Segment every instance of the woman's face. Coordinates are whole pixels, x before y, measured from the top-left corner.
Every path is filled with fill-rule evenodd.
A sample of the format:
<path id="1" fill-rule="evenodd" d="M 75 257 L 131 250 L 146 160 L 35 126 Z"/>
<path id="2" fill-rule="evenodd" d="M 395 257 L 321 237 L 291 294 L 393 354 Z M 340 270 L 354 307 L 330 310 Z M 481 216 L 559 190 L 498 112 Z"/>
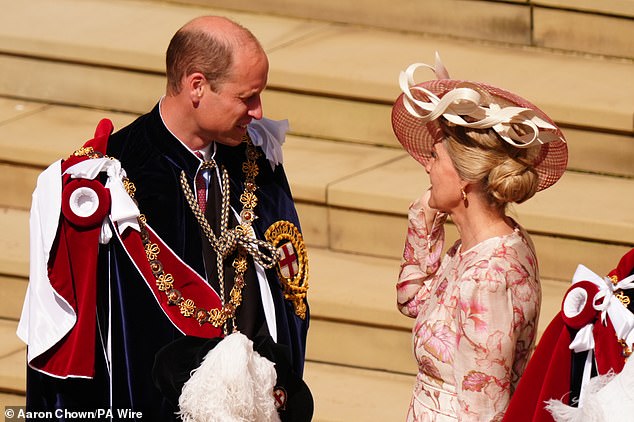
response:
<path id="1" fill-rule="evenodd" d="M 450 157 L 444 144 L 441 142 L 435 144 L 432 151 L 432 157 L 428 162 L 425 169 L 429 175 L 431 183 L 429 205 L 431 207 L 445 212 L 449 212 L 462 203 L 462 196 L 461 189 L 464 183 L 459 176 Z"/>

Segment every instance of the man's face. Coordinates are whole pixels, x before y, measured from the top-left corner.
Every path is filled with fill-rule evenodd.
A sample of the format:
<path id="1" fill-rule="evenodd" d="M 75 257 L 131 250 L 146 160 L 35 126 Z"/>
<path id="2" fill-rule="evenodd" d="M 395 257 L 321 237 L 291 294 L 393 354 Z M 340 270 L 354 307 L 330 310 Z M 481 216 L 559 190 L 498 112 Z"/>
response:
<path id="1" fill-rule="evenodd" d="M 212 90 L 210 86 L 206 85 L 197 113 L 197 122 L 203 138 L 230 146 L 235 146 L 239 144 L 246 133 L 247 124 L 253 119 L 261 119 L 263 114 L 260 95 L 266 86 L 268 73 L 268 59 L 263 52 L 249 49 L 237 52 L 234 58 L 233 68 L 228 78 Z"/>

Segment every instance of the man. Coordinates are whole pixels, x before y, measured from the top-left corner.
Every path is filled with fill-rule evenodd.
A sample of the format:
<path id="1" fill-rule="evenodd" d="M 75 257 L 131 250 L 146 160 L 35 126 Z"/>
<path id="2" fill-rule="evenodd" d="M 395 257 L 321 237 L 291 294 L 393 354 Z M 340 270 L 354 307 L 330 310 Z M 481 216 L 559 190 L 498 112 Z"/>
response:
<path id="1" fill-rule="evenodd" d="M 217 339 L 237 330 L 259 344 L 265 339 L 284 355 L 290 372 L 301 378 L 309 316 L 306 300 L 307 260 L 295 207 L 281 162 L 281 147 L 287 123 L 264 120 L 260 95 L 267 83 L 268 59 L 258 40 L 246 29 L 223 17 L 204 16 L 187 23 L 173 37 L 166 52 L 167 93 L 151 111 L 111 136 L 109 122 L 101 122 L 93 139 L 71 157 L 39 178 L 32 210 L 32 221 L 51 221 L 40 197 L 61 190 L 62 219 L 52 230 L 39 223 L 31 226 L 36 239 L 30 285 L 18 333 L 29 346 L 29 364 L 27 380 L 27 407 L 33 410 L 101 410 L 97 416 L 155 421 L 173 420 L 178 409 L 175 397 L 166 398 L 151 379 L 157 351 L 184 338 Z M 167 365 L 157 362 L 159 369 L 187 374 L 201 362 L 192 360 L 190 346 Z M 283 417 L 289 393 L 281 387 L 274 397 Z M 60 318 L 41 302 L 48 295 L 59 309 Z M 63 172 L 62 187 L 50 189 L 47 183 L 58 183 Z M 184 380 L 179 380 L 175 389 L 178 393 Z M 100 152 L 115 160 L 102 158 Z"/>

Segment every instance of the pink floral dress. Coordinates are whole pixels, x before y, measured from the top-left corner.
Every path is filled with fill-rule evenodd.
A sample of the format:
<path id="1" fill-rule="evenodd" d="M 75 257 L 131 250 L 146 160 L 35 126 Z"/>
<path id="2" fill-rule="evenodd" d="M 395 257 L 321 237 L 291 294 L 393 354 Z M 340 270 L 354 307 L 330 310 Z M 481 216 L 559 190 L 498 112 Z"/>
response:
<path id="1" fill-rule="evenodd" d="M 444 243 L 444 224 L 447 215 L 438 214 L 429 234 L 420 210 L 413 207 L 410 211 L 408 232 L 397 290 L 398 307 L 402 313 L 416 319 L 413 329 L 413 348 L 419 371 L 406 421 L 500 421 L 534 346 L 541 298 L 537 261 L 532 244 L 526 232 L 518 226 L 511 234 L 488 239 L 463 252 L 458 241 L 441 260 L 440 256 Z"/>

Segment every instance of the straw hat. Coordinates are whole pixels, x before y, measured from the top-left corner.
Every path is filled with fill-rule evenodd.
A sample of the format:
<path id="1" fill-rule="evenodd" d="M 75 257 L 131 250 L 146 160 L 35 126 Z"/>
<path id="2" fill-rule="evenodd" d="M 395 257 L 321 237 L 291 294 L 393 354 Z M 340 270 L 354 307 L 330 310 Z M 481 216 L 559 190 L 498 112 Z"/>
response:
<path id="1" fill-rule="evenodd" d="M 392 125 L 395 135 L 408 153 L 425 166 L 430 157 L 433 145 L 443 140 L 445 136 L 438 122 L 439 117 L 443 117 L 451 124 L 468 128 L 483 129 L 493 129 L 501 140 L 517 148 L 527 148 L 539 146 L 539 153 L 532 155 L 531 164 L 539 175 L 538 191 L 553 185 L 564 173 L 567 163 L 567 145 L 563 134 L 554 122 L 540 109 L 525 99 L 506 90 L 482 83 L 451 79 L 441 62 L 437 53 L 435 66 L 419 63 L 412 64 L 399 76 L 399 85 L 403 92 L 397 99 L 392 110 Z M 416 84 L 413 77 L 416 70 L 422 66 L 434 71 L 438 79 Z"/>

